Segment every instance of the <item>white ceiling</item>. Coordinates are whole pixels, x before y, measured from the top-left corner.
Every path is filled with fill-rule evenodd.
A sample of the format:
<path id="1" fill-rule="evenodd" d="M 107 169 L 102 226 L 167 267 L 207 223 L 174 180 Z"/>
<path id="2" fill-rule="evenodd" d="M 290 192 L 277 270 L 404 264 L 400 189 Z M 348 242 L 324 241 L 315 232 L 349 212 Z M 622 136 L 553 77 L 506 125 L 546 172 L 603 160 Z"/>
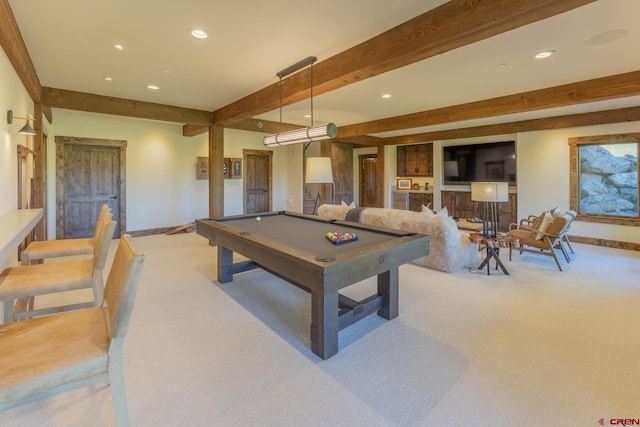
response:
<path id="1" fill-rule="evenodd" d="M 315 56 L 321 61 L 446 2 L 441 0 L 325 0 L 321 2 L 309 0 L 236 1 L 202 0 L 161 1 L 153 0 L 9 0 L 42 86 L 211 111 L 218 109 L 277 81 L 276 72 L 308 56 Z M 331 121 L 341 126 L 501 96 L 632 71 L 640 70 L 640 28 L 637 23 L 640 7 L 639 0 L 601 0 L 574 10 L 322 95 L 314 96 L 314 120 L 316 124 Z M 640 96 L 494 118 L 379 134 L 388 136 L 566 114 L 640 105 Z M 283 122 L 309 125 L 310 101 L 306 101 L 283 107 Z M 193 39 L 187 31 L 195 27 L 205 29 L 210 36 L 204 40 Z M 534 53 L 554 49 L 557 54 L 545 60 L 534 60 Z M 258 116 L 263 119 L 279 121 L 277 110 Z M 117 42 L 127 49 L 120 53 L 111 47 Z M 160 91 L 147 90 L 147 84 L 158 84 Z M 391 99 L 380 98 L 386 92 L 393 94 Z"/>

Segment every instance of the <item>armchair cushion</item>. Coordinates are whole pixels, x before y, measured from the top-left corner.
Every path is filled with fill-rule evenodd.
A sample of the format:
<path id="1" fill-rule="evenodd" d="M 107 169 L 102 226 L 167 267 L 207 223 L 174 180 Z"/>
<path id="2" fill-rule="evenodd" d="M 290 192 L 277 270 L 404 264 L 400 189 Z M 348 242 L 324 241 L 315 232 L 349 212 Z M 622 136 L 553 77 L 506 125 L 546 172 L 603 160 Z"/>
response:
<path id="1" fill-rule="evenodd" d="M 536 240 L 543 240 L 544 234 L 555 220 L 549 211 L 545 211 L 539 216 L 534 219 L 532 225 L 532 237 Z"/>

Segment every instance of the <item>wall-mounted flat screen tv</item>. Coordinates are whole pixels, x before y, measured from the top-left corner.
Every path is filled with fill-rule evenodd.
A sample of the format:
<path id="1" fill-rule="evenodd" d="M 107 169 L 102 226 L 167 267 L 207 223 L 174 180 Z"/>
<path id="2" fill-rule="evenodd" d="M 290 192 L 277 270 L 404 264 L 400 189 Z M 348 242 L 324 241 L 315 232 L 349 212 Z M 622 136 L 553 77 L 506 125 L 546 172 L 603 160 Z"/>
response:
<path id="1" fill-rule="evenodd" d="M 507 182 L 511 185 L 516 186 L 516 162 L 515 141 L 498 142 L 466 145 L 443 146 L 443 180 L 445 185 L 468 184 L 479 181 L 488 181 Z"/>

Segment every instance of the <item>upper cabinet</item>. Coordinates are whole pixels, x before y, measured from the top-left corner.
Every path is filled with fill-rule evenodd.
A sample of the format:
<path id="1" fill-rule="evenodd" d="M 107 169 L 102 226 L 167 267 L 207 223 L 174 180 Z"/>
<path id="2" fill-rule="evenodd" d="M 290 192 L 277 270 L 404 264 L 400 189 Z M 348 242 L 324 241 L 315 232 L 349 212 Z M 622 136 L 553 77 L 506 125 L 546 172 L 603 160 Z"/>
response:
<path id="1" fill-rule="evenodd" d="M 423 143 L 425 144 L 407 145 L 401 145 L 397 147 L 397 176 L 404 176 L 408 177 L 412 176 L 431 177 L 433 176 L 433 143 Z"/>

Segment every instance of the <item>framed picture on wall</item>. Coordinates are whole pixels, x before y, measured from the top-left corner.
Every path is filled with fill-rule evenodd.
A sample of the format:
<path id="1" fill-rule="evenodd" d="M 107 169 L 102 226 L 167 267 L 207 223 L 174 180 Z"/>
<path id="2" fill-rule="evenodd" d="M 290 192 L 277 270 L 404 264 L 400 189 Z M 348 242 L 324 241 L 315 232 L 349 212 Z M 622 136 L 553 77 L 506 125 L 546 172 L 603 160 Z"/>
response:
<path id="1" fill-rule="evenodd" d="M 396 188 L 399 190 L 410 190 L 412 187 L 412 179 L 410 178 L 397 178 L 396 183 Z"/>
<path id="2" fill-rule="evenodd" d="M 229 176 L 233 179 L 238 179 L 242 178 L 242 159 L 240 158 L 231 158 L 230 172 L 231 176 Z"/>
<path id="3" fill-rule="evenodd" d="M 196 179 L 201 180 L 209 179 L 208 178 L 209 174 L 208 167 L 208 157 L 197 157 L 196 172 Z"/>
<path id="4" fill-rule="evenodd" d="M 224 158 L 223 169 L 223 171 L 224 179 L 228 179 L 231 178 L 231 158 Z"/>

